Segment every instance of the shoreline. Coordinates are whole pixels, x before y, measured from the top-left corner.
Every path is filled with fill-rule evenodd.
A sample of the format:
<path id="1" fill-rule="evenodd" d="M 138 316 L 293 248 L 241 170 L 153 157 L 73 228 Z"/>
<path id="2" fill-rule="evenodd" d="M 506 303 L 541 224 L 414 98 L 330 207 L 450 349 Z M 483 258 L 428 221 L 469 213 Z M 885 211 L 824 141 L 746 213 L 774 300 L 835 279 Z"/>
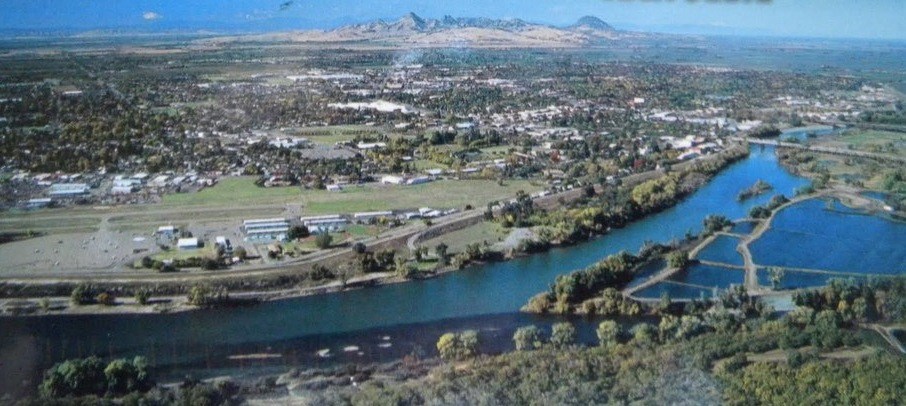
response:
<path id="1" fill-rule="evenodd" d="M 11 297 L 0 299 L 0 317 L 32 317 L 122 314 L 166 314 L 205 310 L 209 307 L 189 306 L 186 294 L 172 295 L 151 296 L 148 305 L 138 306 L 134 298 L 130 296 L 119 297 L 116 304 L 111 306 L 93 304 L 73 306 L 67 296 Z M 448 265 L 434 271 L 412 279 L 405 279 L 392 272 L 365 275 L 349 279 L 344 287 L 341 281 L 333 281 L 327 284 L 311 287 L 240 292 L 228 292 L 230 302 L 216 307 L 226 307 L 280 300 L 287 300 L 322 294 L 331 294 L 354 290 L 430 279 L 459 271 L 467 271 L 472 267 L 494 262 L 501 262 L 587 242 L 606 234 L 604 233 L 592 235 L 586 240 L 568 243 L 552 242 L 546 250 L 533 253 L 512 252 L 508 253 L 500 252 L 491 260 L 473 261 L 461 269 Z M 748 156 L 748 147 L 744 144 L 740 144 L 714 155 L 704 161 L 729 157 L 730 159 L 718 172 Z M 645 182 L 652 174 L 647 172 L 628 176 L 632 179 L 638 179 L 638 182 L 627 182 L 623 185 Z M 137 283 L 155 283 L 151 281 L 133 281 L 114 283 L 110 286 L 122 287 Z M 714 173 L 705 182 L 677 200 L 680 201 L 695 192 L 713 178 Z M 555 203 L 564 195 L 560 193 L 546 196 Z M 48 311 L 41 307 L 41 302 L 46 299 L 52 301 Z M 641 220 L 662 210 L 663 208 L 632 221 L 628 224 Z M 426 230 L 418 230 L 408 238 L 422 236 Z M 684 162 L 685 166 L 695 165 L 699 160 Z M 338 251 L 324 255 L 330 257 L 343 253 Z M 576 188 L 566 192 L 579 193 L 582 188 Z M 666 176 L 666 172 L 650 171 L 661 176 Z M 744 154 L 740 154 L 739 148 L 745 148 Z M 439 224 L 435 227 L 441 227 L 449 224 Z M 57 281 L 59 285 L 67 282 Z M 221 276 L 229 278 L 230 274 Z"/>

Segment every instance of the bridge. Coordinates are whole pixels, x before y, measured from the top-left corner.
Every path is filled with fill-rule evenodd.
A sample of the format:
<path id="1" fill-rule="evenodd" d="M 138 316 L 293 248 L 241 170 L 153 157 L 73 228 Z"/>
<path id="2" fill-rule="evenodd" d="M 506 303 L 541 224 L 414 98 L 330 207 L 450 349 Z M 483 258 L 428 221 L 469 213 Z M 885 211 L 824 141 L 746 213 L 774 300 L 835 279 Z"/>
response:
<path id="1" fill-rule="evenodd" d="M 773 140 L 754 138 L 734 138 L 737 140 L 746 141 L 752 144 L 768 145 L 786 148 L 792 148 L 805 150 L 815 152 L 856 157 L 877 159 L 887 161 L 894 161 L 902 163 L 906 163 L 906 156 L 902 156 L 854 150 L 849 149 L 823 146 L 813 146 L 796 143 Z"/>

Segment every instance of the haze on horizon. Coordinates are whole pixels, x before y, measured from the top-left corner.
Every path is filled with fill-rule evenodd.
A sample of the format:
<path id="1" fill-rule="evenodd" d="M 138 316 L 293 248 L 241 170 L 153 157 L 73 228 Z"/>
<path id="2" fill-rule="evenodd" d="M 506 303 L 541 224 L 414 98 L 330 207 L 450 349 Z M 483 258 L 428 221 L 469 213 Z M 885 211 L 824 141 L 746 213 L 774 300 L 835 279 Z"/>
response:
<path id="1" fill-rule="evenodd" d="M 329 2 L 306 0 L 190 0 L 186 1 L 160 0 L 117 1 L 113 0 L 6 0 L 0 12 L 0 30 L 24 30 L 34 32 L 49 32 L 62 30 L 133 29 L 148 31 L 194 30 L 261 31 L 324 29 L 379 19 L 394 20 L 410 11 L 426 18 L 441 18 L 446 15 L 460 17 L 517 18 L 528 21 L 559 26 L 571 24 L 584 15 L 593 15 L 622 30 L 648 31 L 665 33 L 836 38 L 906 39 L 906 26 L 903 22 L 904 6 L 901 0 L 875 0 L 870 2 L 851 0 L 657 0 L 652 1 L 598 0 L 554 1 L 501 0 L 467 0 L 456 4 L 411 0 L 338 0 Z"/>

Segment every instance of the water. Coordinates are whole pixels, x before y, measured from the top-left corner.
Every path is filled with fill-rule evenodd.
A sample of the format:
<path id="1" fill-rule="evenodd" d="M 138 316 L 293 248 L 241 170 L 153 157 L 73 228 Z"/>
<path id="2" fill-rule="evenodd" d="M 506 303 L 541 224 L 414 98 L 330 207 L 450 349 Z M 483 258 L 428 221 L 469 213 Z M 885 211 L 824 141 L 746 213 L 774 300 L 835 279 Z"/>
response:
<path id="1" fill-rule="evenodd" d="M 839 132 L 839 131 L 830 126 L 811 126 L 809 127 L 801 127 L 791 128 L 783 131 L 779 138 L 783 141 L 788 141 L 795 140 L 803 143 L 813 136 L 817 137 L 829 135 Z"/>
<path id="2" fill-rule="evenodd" d="M 861 274 L 893 275 L 906 273 L 906 228 L 903 224 L 880 217 L 863 214 L 835 203 L 832 210 L 827 210 L 825 201 L 814 198 L 789 207 L 776 215 L 770 229 L 749 246 L 755 263 L 765 266 L 779 266 Z"/>
<path id="3" fill-rule="evenodd" d="M 732 227 L 730 232 L 736 234 L 746 235 L 752 233 L 755 229 L 758 223 L 750 221 L 742 221 L 735 223 Z"/>
<path id="4" fill-rule="evenodd" d="M 744 262 L 742 255 L 737 252 L 736 248 L 740 242 L 738 238 L 724 235 L 719 235 L 696 255 L 696 259 L 732 265 L 743 266 Z"/>
<path id="5" fill-rule="evenodd" d="M 766 203 L 775 192 L 789 196 L 808 181 L 789 174 L 778 165 L 772 148 L 753 147 L 750 157 L 727 168 L 701 189 L 674 207 L 589 242 L 507 262 L 490 264 L 428 280 L 346 292 L 270 302 L 243 308 L 212 310 L 165 315 L 123 315 L 55 316 L 35 318 L 1 318 L 0 324 L 0 385 L 17 385 L 18 377 L 37 373 L 58 360 L 95 353 L 107 357 L 148 355 L 159 370 L 179 376 L 183 373 L 212 374 L 237 366 L 225 357 L 232 354 L 271 352 L 284 354 L 279 360 L 244 364 L 246 368 L 301 366 L 363 359 L 388 360 L 414 351 L 435 354 L 433 344 L 441 332 L 469 328 L 489 329 L 531 322 L 534 318 L 518 313 L 518 309 L 533 295 L 547 289 L 557 275 L 585 267 L 608 255 L 624 250 L 636 252 L 646 240 L 666 242 L 700 230 L 702 219 L 710 214 L 720 214 L 732 218 L 743 218 L 751 207 Z M 739 203 L 735 200 L 739 190 L 761 178 L 774 186 L 774 191 Z M 339 346 L 358 345 L 364 354 L 345 355 L 323 360 L 311 358 L 318 348 L 331 348 L 334 355 L 342 351 Z M 375 346 L 376 335 L 390 335 L 394 343 L 389 349 Z M 504 334 L 498 341 L 499 348 L 510 348 L 510 339 Z"/>
<path id="6" fill-rule="evenodd" d="M 740 269 L 736 269 L 700 264 L 695 264 L 687 269 L 679 272 L 670 277 L 669 280 L 686 284 L 695 285 L 708 288 L 714 288 L 725 289 L 733 285 L 742 285 L 744 282 L 744 271 Z"/>
<path id="7" fill-rule="evenodd" d="M 691 286 L 674 283 L 669 281 L 665 281 L 656 284 L 637 292 L 632 296 L 642 299 L 657 299 L 662 297 L 666 293 L 672 299 L 707 299 L 712 297 L 714 293 L 713 289 L 709 288 Z"/>

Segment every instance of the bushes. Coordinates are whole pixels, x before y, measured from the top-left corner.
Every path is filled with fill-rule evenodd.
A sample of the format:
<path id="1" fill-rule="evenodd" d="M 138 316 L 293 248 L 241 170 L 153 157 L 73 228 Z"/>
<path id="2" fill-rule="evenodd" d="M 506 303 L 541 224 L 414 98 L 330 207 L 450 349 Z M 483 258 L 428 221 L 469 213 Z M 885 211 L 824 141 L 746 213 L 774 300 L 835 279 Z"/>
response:
<path id="1" fill-rule="evenodd" d="M 446 360 L 459 360 L 475 356 L 478 352 L 479 340 L 476 330 L 468 330 L 461 333 L 447 333 L 441 336 L 438 340 L 436 347 L 441 357 Z"/>
<path id="2" fill-rule="evenodd" d="M 577 336 L 576 328 L 570 323 L 566 322 L 559 322 L 561 323 L 556 323 L 552 326 L 551 339 L 551 344 L 556 348 L 563 349 L 575 344 Z"/>
<path id="3" fill-rule="evenodd" d="M 131 360 L 125 359 L 114 360 L 105 366 L 99 358 L 93 356 L 85 359 L 73 359 L 56 364 L 45 372 L 43 381 L 39 386 L 39 392 L 42 397 L 50 399 L 71 396 L 86 396 L 91 395 L 102 396 L 106 394 L 119 395 L 137 391 L 146 391 L 152 387 L 153 383 L 149 375 L 147 361 L 142 357 L 137 357 Z"/>
<path id="4" fill-rule="evenodd" d="M 516 349 L 522 351 L 541 348 L 544 343 L 544 338 L 540 329 L 532 324 L 528 326 L 522 327 L 516 330 L 514 334 L 513 339 Z"/>

